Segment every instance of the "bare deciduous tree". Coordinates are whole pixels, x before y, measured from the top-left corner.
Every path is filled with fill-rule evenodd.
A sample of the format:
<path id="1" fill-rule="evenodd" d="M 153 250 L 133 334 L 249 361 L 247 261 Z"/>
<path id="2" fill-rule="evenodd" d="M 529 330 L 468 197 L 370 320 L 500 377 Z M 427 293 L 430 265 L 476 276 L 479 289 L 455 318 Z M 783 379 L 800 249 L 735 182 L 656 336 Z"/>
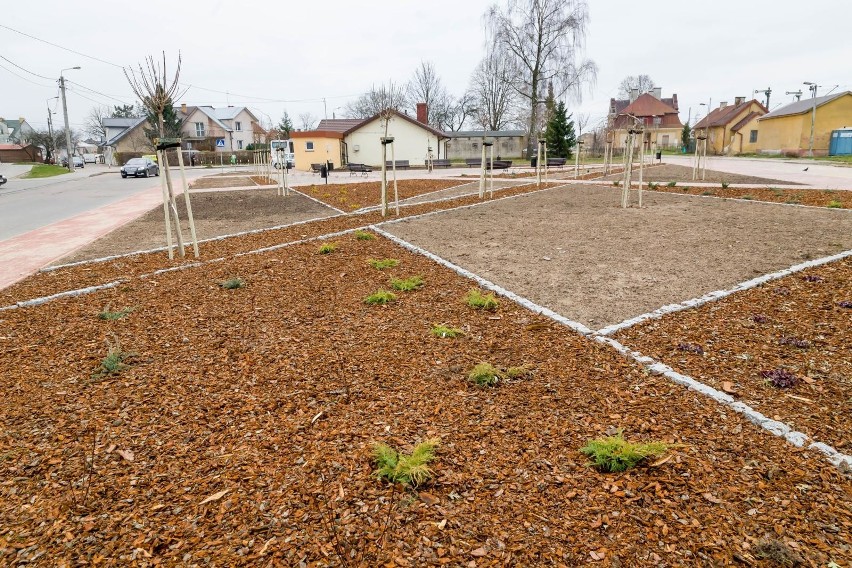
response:
<path id="1" fill-rule="evenodd" d="M 306 131 L 314 128 L 317 122 L 317 118 L 313 114 L 309 112 L 304 112 L 299 115 L 299 121 L 301 129 Z"/>
<path id="2" fill-rule="evenodd" d="M 109 118 L 111 113 L 109 107 L 105 105 L 99 105 L 91 108 L 86 118 L 85 129 L 86 133 L 89 134 L 99 140 L 106 141 L 106 129 L 103 122 L 105 118 Z"/>
<path id="3" fill-rule="evenodd" d="M 625 77 L 619 85 L 618 98 L 621 99 L 628 99 L 630 96 L 631 89 L 637 89 L 640 95 L 652 89 L 655 84 L 652 78 L 646 74 L 641 74 L 636 76 L 630 75 Z"/>
<path id="4" fill-rule="evenodd" d="M 433 63 L 429 61 L 421 61 L 413 76 L 407 85 L 406 90 L 409 103 L 413 106 L 416 112 L 416 103 L 425 103 L 427 107 L 427 124 L 438 126 L 441 122 L 446 120 L 446 116 L 452 104 L 451 97 L 443 85 L 436 71 Z"/>
<path id="5" fill-rule="evenodd" d="M 451 100 L 446 112 L 439 120 L 438 127 L 444 131 L 459 131 L 465 126 L 466 122 L 475 116 L 476 109 L 476 98 L 472 91 L 469 90 L 457 99 Z"/>
<path id="6" fill-rule="evenodd" d="M 397 85 L 392 80 L 386 84 L 382 84 L 377 88 L 374 84 L 369 91 L 363 94 L 355 101 L 351 102 L 346 105 L 346 111 L 348 116 L 352 118 L 368 118 L 379 114 L 389 109 L 399 111 L 406 107 L 406 96 L 403 88 Z"/>
<path id="7" fill-rule="evenodd" d="M 532 150 L 538 118 L 537 102 L 541 99 L 541 87 L 552 82 L 558 99 L 570 95 L 579 100 L 584 85 L 593 83 L 597 74 L 597 67 L 593 61 L 579 57 L 584 45 L 589 18 L 587 3 L 583 0 L 507 0 L 505 7 L 494 4 L 486 14 L 486 22 L 494 43 L 503 47 L 518 71 L 514 85 L 516 92 L 524 98 L 530 111 L 528 151 Z"/>
<path id="8" fill-rule="evenodd" d="M 487 130 L 500 130 L 504 128 L 511 122 L 514 115 L 516 102 L 516 92 L 512 85 L 516 81 L 515 70 L 511 65 L 511 58 L 505 56 L 501 45 L 494 45 L 475 69 L 471 81 L 470 94 L 472 98 L 473 114 L 478 125 Z"/>

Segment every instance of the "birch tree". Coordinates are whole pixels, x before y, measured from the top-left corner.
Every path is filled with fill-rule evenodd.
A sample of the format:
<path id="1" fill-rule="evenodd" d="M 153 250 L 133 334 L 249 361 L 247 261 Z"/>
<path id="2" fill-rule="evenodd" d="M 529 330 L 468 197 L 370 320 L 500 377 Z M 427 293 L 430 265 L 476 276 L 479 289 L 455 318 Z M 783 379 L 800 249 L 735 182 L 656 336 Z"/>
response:
<path id="1" fill-rule="evenodd" d="M 530 109 L 528 151 L 532 151 L 538 118 L 538 103 L 541 99 L 541 88 L 549 83 L 553 84 L 557 98 L 568 96 L 580 100 L 584 85 L 590 85 L 596 80 L 597 66 L 593 61 L 581 58 L 589 19 L 587 3 L 583 0 L 506 0 L 505 5 L 494 4 L 486 13 L 486 24 L 493 43 L 502 47 L 518 72 L 512 86 Z"/>

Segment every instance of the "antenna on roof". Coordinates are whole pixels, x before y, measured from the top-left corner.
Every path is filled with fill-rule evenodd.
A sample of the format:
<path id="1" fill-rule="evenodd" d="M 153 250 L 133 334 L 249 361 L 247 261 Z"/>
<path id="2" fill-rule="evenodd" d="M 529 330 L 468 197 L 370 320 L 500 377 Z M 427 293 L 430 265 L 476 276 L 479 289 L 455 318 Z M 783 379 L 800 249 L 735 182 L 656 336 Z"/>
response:
<path id="1" fill-rule="evenodd" d="M 799 102 L 803 93 L 800 88 L 798 91 L 788 91 L 784 93 L 787 95 L 792 95 L 796 97 L 796 101 Z"/>

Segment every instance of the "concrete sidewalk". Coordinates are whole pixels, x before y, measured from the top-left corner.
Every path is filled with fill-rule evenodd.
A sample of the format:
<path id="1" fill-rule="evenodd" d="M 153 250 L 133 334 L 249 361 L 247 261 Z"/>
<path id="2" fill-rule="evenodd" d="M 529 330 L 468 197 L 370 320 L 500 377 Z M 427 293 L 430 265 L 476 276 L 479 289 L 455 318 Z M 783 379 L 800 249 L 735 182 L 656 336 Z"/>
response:
<path id="1" fill-rule="evenodd" d="M 158 186 L 141 192 L 127 198 L 16 236 L 0 242 L 0 290 L 38 271 L 38 270 L 88 244 L 115 229 L 137 218 L 152 208 L 162 204 L 162 190 Z"/>

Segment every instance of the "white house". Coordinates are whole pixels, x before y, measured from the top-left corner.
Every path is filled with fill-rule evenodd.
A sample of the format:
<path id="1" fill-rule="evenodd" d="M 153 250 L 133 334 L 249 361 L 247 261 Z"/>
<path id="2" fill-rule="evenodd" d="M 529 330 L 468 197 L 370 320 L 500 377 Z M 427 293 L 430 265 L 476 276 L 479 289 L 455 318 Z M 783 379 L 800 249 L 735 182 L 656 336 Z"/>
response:
<path id="1" fill-rule="evenodd" d="M 243 150 L 254 141 L 254 132 L 258 119 L 246 107 L 238 106 L 231 106 L 219 108 L 208 106 L 188 106 L 184 104 L 180 107 L 184 118 L 182 133 L 184 140 L 199 146 L 209 142 L 213 150 L 224 152 Z"/>

